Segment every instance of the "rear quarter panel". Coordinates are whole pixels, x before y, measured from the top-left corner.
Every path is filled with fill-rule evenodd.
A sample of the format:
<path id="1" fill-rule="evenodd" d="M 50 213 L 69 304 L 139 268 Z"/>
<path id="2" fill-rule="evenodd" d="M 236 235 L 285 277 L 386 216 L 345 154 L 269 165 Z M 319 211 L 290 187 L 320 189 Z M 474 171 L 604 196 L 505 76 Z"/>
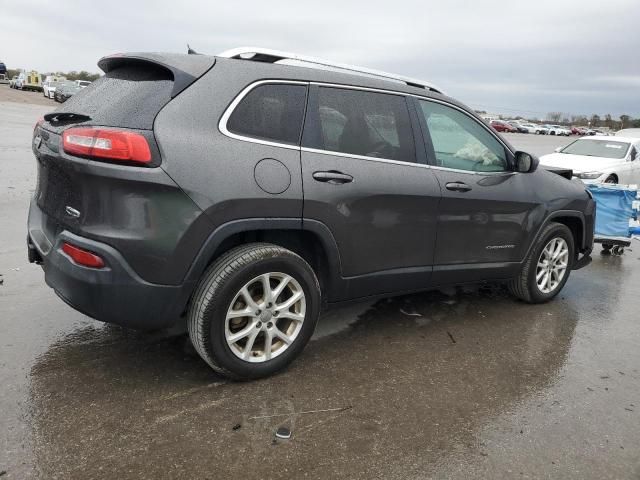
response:
<path id="1" fill-rule="evenodd" d="M 266 218 L 271 217 L 302 218 L 302 186 L 300 156 L 300 149 L 288 149 L 230 138 L 219 131 L 218 122 L 228 106 L 243 88 L 259 79 L 254 72 L 243 63 L 243 68 L 234 68 L 234 62 L 220 61 L 203 77 L 168 104 L 158 115 L 154 124 L 154 131 L 162 157 L 162 167 L 208 216 L 212 221 L 214 229 L 226 222 L 246 218 Z M 289 185 L 283 193 L 271 194 L 261 189 L 256 182 L 254 172 L 257 163 L 263 159 L 276 159 L 285 165 L 290 175 Z"/>

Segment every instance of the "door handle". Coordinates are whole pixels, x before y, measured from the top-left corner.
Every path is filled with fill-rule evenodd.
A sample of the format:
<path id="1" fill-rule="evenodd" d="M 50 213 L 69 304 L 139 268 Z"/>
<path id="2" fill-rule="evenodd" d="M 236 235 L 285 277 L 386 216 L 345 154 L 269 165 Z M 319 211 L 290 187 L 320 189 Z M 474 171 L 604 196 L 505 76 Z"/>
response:
<path id="1" fill-rule="evenodd" d="M 353 181 L 353 176 L 336 171 L 318 171 L 313 173 L 313 177 L 316 181 L 334 184 L 338 185 L 340 184 L 349 183 Z"/>
<path id="2" fill-rule="evenodd" d="M 466 192 L 472 190 L 472 188 L 466 184 L 462 182 L 450 182 L 446 184 L 446 189 L 451 191 L 462 192 Z"/>

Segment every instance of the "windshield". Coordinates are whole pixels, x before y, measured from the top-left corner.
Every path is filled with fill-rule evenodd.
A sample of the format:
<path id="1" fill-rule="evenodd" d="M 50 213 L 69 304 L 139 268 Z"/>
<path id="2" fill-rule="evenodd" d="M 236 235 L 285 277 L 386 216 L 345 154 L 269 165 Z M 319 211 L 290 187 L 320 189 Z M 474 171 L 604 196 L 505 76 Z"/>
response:
<path id="1" fill-rule="evenodd" d="M 590 156 L 613 159 L 624 159 L 629 149 L 629 144 L 624 142 L 616 141 L 604 141 L 588 139 L 580 139 L 562 149 L 560 153 L 569 154 Z"/>

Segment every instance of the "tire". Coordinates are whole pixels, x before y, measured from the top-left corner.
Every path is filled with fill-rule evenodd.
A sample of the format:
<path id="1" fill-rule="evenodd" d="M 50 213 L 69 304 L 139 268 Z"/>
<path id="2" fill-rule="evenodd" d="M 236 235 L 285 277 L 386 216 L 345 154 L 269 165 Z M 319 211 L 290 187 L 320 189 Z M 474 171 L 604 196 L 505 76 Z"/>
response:
<path id="1" fill-rule="evenodd" d="M 551 300 L 562 290 L 570 274 L 574 258 L 574 241 L 572 233 L 567 226 L 559 223 L 551 222 L 541 232 L 531 249 L 524 263 L 520 274 L 509 282 L 508 287 L 511 293 L 516 297 L 528 303 L 543 303 Z M 558 240 L 559 245 L 562 239 L 566 246 L 566 267 L 559 282 L 549 291 L 545 292 L 539 286 L 535 276 L 539 273 L 539 265 L 543 252 L 552 242 Z M 551 272 L 546 275 L 551 276 Z"/>
<path id="2" fill-rule="evenodd" d="M 605 179 L 604 183 L 609 184 L 617 184 L 618 182 L 618 178 L 614 175 L 610 175 Z"/>
<path id="3" fill-rule="evenodd" d="M 252 243 L 233 249 L 222 256 L 208 268 L 197 287 L 189 307 L 187 325 L 190 338 L 197 352 L 213 370 L 222 375 L 235 380 L 246 380 L 269 376 L 283 369 L 300 354 L 313 333 L 319 316 L 321 301 L 320 286 L 314 271 L 306 261 L 296 254 L 284 248 L 272 244 Z M 269 275 L 270 291 L 277 291 L 281 282 L 290 277 L 283 289 L 269 304 L 261 280 L 265 274 Z M 299 296 L 300 291 L 303 295 L 291 306 L 280 311 L 277 307 Z M 233 309 L 237 312 L 252 311 L 248 315 L 228 317 Z M 234 343 L 232 336 L 248 332 Z M 242 292 L 243 288 L 253 298 L 247 299 Z M 279 340 L 283 333 L 290 341 Z M 267 338 L 274 338 L 268 343 L 271 347 L 267 350 Z M 293 321 L 291 315 L 302 319 Z"/>

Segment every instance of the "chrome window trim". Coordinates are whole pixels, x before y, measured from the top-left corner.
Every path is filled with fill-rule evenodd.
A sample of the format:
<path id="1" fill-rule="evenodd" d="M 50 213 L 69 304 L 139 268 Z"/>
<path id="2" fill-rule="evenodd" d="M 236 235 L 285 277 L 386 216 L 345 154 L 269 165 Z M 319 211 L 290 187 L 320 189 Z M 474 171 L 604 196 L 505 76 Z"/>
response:
<path id="1" fill-rule="evenodd" d="M 302 152 L 312 153 L 357 159 L 369 161 L 407 166 L 411 166 L 423 168 L 433 168 L 431 165 L 414 162 L 410 162 L 406 161 L 389 159 L 377 157 L 366 156 L 328 150 L 318 149 L 307 147 L 301 147 Z"/>
<path id="2" fill-rule="evenodd" d="M 508 170 L 502 171 L 479 171 L 458 169 L 446 167 L 436 166 L 431 166 L 432 169 L 437 170 L 450 171 L 450 172 L 470 174 L 479 175 L 514 175 L 522 172 L 517 172 Z"/>
<path id="3" fill-rule="evenodd" d="M 321 87 L 338 88 L 352 90 L 358 90 L 371 92 L 376 93 L 389 94 L 399 96 L 405 96 L 403 97 L 411 96 L 411 94 L 401 92 L 393 90 L 382 89 L 369 87 L 364 87 L 352 85 L 344 84 L 340 84 L 324 82 L 310 81 L 309 84 Z"/>
<path id="4" fill-rule="evenodd" d="M 226 109 L 220 119 L 218 126 L 219 131 L 226 136 L 234 139 L 248 142 L 300 151 L 300 145 L 294 145 L 261 139 L 238 134 L 229 131 L 227 127 L 228 120 L 238 105 L 250 91 L 259 86 L 267 84 L 282 84 L 301 85 L 308 86 L 309 82 L 289 80 L 277 80 L 261 80 L 252 83 L 243 89 L 234 99 Z"/>
<path id="5" fill-rule="evenodd" d="M 236 107 L 249 92 L 260 85 L 269 84 L 285 84 L 315 86 L 356 90 L 416 98 L 441 104 L 459 111 L 475 121 L 497 140 L 509 152 L 513 155 L 513 151 L 489 128 L 463 109 L 448 102 L 424 96 L 391 90 L 381 89 L 351 85 L 312 81 L 304 81 L 280 79 L 269 79 L 255 81 L 247 86 L 239 93 L 225 110 L 218 124 L 219 131 L 226 136 L 238 140 L 265 145 L 313 153 L 329 155 L 408 166 L 414 166 L 454 172 L 478 175 L 493 175 L 511 173 L 520 173 L 512 171 L 485 172 L 457 169 L 427 164 L 351 154 L 327 150 L 304 147 L 259 139 L 233 133 L 227 129 L 227 122 Z"/>

